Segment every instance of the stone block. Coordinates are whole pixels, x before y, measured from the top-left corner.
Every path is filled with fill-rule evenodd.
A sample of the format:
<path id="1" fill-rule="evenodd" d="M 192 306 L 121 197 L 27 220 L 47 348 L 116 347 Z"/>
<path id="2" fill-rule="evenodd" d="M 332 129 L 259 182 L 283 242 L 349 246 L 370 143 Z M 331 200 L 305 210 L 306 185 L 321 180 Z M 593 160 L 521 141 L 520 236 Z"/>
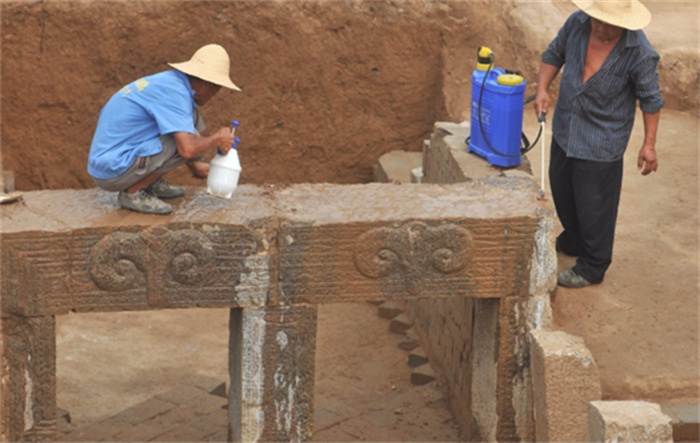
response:
<path id="1" fill-rule="evenodd" d="M 381 304 L 378 309 L 378 313 L 379 317 L 390 320 L 394 318 L 403 313 L 405 309 L 402 303 L 394 301 L 389 301 Z"/>
<path id="2" fill-rule="evenodd" d="M 396 183 L 400 184 L 413 183 L 412 178 L 412 170 L 422 166 L 422 152 L 408 152 L 399 150 L 395 150 L 382 155 L 379 159 L 375 177 L 375 182 L 388 183 Z"/>
<path id="3" fill-rule="evenodd" d="M 407 358 L 407 362 L 410 367 L 417 367 L 425 364 L 429 362 L 429 359 L 422 347 L 418 347 L 409 352 Z"/>
<path id="4" fill-rule="evenodd" d="M 412 329 L 408 329 L 397 345 L 399 348 L 406 351 L 411 351 L 416 348 L 420 345 L 420 336 Z"/>
<path id="5" fill-rule="evenodd" d="M 413 385 L 417 386 L 421 386 L 427 384 L 436 380 L 437 376 L 430 364 L 424 364 L 413 369 L 410 380 Z"/>
<path id="6" fill-rule="evenodd" d="M 277 196 L 280 220 L 279 304 L 343 302 L 427 298 L 444 298 L 458 296 L 498 298 L 508 296 L 524 296 L 528 293 L 535 234 L 541 217 L 552 217 L 553 213 L 542 210 L 536 200 L 537 188 L 523 180 L 501 178 L 453 186 L 425 185 L 418 187 L 373 184 L 341 186 L 327 185 L 297 185 L 280 190 Z"/>
<path id="7" fill-rule="evenodd" d="M 535 405 L 536 441 L 586 441 L 588 425 L 588 402 L 601 400 L 601 388 L 598 370 L 593 357 L 581 338 L 559 331 L 538 330 L 530 333 L 532 343 L 531 348 L 532 374 Z"/>
<path id="8" fill-rule="evenodd" d="M 594 401 L 589 404 L 588 411 L 588 441 L 595 442 L 615 443 L 630 442 L 640 443 L 647 442 L 664 442 L 669 443 L 673 442 L 673 434 L 670 417 L 662 413 L 661 408 L 658 404 L 640 401 Z"/>
<path id="9" fill-rule="evenodd" d="M 490 177 L 510 175 L 517 175 L 521 177 L 531 177 L 531 168 L 527 157 L 522 157 L 521 165 L 513 169 L 504 169 L 493 166 L 480 156 L 468 152 L 468 147 L 465 140 L 470 136 L 470 126 L 466 124 L 460 124 L 449 122 L 436 122 L 431 137 L 429 147 L 425 150 L 423 164 L 423 183 L 457 183 Z M 521 171 L 525 174 L 516 174 L 512 171 Z"/>
<path id="10" fill-rule="evenodd" d="M 413 321 L 408 315 L 404 313 L 392 319 L 389 325 L 389 330 L 394 333 L 399 334 L 403 334 L 410 329 L 413 325 Z"/>
<path id="11" fill-rule="evenodd" d="M 229 412 L 232 441 L 306 441 L 312 434 L 317 306 L 285 306 L 281 307 L 231 309 L 229 363 L 231 386 L 229 390 Z"/>

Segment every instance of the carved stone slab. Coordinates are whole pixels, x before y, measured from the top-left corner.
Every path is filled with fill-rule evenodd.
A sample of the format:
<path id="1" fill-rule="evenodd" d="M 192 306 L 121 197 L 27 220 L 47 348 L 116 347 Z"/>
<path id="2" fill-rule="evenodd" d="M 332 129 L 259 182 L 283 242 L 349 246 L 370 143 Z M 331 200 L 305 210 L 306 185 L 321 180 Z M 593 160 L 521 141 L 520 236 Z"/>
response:
<path id="1" fill-rule="evenodd" d="M 320 226 L 285 225 L 280 230 L 280 295 L 282 303 L 321 303 L 347 301 L 430 298 L 441 298 L 457 296 L 497 298 L 516 295 L 527 296 L 529 277 L 528 261 L 532 253 L 532 242 L 527 240 L 534 236 L 536 220 L 525 218 L 482 221 L 476 220 L 456 222 L 440 221 L 423 221 L 386 224 L 356 224 Z"/>
<path id="2" fill-rule="evenodd" d="M 77 311 L 105 311 L 192 307 L 235 306 L 261 306 L 267 302 L 269 286 L 269 254 L 260 235 L 246 226 L 175 224 L 154 226 L 144 229 L 83 229 L 67 233 L 42 233 L 3 235 L 2 248 L 4 278 L 2 282 L 2 315 L 46 315 Z"/>
<path id="3" fill-rule="evenodd" d="M 427 185 L 396 185 L 380 184 L 343 186 L 321 185 L 299 185 L 279 191 L 276 200 L 280 222 L 278 240 L 279 252 L 279 304 L 345 302 L 397 299 L 440 298 L 457 296 L 494 298 L 528 295 L 534 241 L 540 216 L 536 202 L 536 190 L 524 180 L 498 179 L 453 186 Z"/>

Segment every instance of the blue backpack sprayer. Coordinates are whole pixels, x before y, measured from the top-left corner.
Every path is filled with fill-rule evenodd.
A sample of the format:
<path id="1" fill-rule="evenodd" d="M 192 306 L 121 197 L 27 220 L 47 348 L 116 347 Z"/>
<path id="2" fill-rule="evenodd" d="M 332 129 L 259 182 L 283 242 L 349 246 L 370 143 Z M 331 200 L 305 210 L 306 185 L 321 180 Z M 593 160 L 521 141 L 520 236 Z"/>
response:
<path id="1" fill-rule="evenodd" d="M 494 66 L 494 53 L 487 47 L 480 47 L 477 54 L 477 66 L 472 76 L 471 127 L 470 137 L 465 140 L 470 151 L 486 159 L 491 165 L 508 168 L 520 165 L 521 157 L 532 149 L 543 134 L 544 128 L 544 113 L 540 117 L 540 131 L 532 145 L 522 131 L 523 106 L 535 99 L 534 95 L 525 100 L 524 95 L 527 82 L 521 75 L 513 71 L 507 71 Z M 544 179 L 542 179 L 542 197 L 544 190 Z M 544 159 L 544 145 L 541 159 Z"/>

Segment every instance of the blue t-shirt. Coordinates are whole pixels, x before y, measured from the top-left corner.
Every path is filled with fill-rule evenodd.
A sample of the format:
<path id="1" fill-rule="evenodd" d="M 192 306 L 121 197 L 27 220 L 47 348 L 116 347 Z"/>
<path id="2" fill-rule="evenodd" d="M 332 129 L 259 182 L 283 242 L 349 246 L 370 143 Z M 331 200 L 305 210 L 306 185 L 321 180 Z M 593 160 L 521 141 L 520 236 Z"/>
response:
<path id="1" fill-rule="evenodd" d="M 88 160 L 88 171 L 91 176 L 101 179 L 115 178 L 123 174 L 132 165 L 136 158 L 153 155 L 161 152 L 162 146 L 159 136 L 176 132 L 195 133 L 193 111 L 195 107 L 194 94 L 186 75 L 176 70 L 171 70 L 142 78 L 131 83 L 112 96 L 100 113 Z"/>

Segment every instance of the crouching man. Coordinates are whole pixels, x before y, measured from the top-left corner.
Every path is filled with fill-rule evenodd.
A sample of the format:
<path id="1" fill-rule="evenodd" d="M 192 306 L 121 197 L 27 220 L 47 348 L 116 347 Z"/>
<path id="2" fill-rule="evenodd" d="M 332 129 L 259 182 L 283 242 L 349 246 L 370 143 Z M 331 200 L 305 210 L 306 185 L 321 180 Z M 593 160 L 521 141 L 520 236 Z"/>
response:
<path id="1" fill-rule="evenodd" d="M 132 82 L 112 96 L 100 113 L 88 160 L 88 172 L 99 187 L 107 191 L 118 192 L 118 204 L 122 208 L 144 213 L 169 214 L 172 210 L 171 205 L 160 200 L 180 197 L 185 194 L 184 187 L 168 185 L 161 176 L 185 163 L 195 177 L 206 179 L 210 165 L 204 161 L 204 154 L 216 147 L 223 155 L 229 151 L 235 140 L 229 129 L 224 126 L 209 138 L 199 135 L 206 128 L 197 107 L 205 105 L 222 87 L 241 91 L 229 78 L 230 59 L 225 49 L 218 45 L 210 44 L 198 49 L 190 60 L 182 63 L 167 63 L 174 69 L 148 76 Z"/>

